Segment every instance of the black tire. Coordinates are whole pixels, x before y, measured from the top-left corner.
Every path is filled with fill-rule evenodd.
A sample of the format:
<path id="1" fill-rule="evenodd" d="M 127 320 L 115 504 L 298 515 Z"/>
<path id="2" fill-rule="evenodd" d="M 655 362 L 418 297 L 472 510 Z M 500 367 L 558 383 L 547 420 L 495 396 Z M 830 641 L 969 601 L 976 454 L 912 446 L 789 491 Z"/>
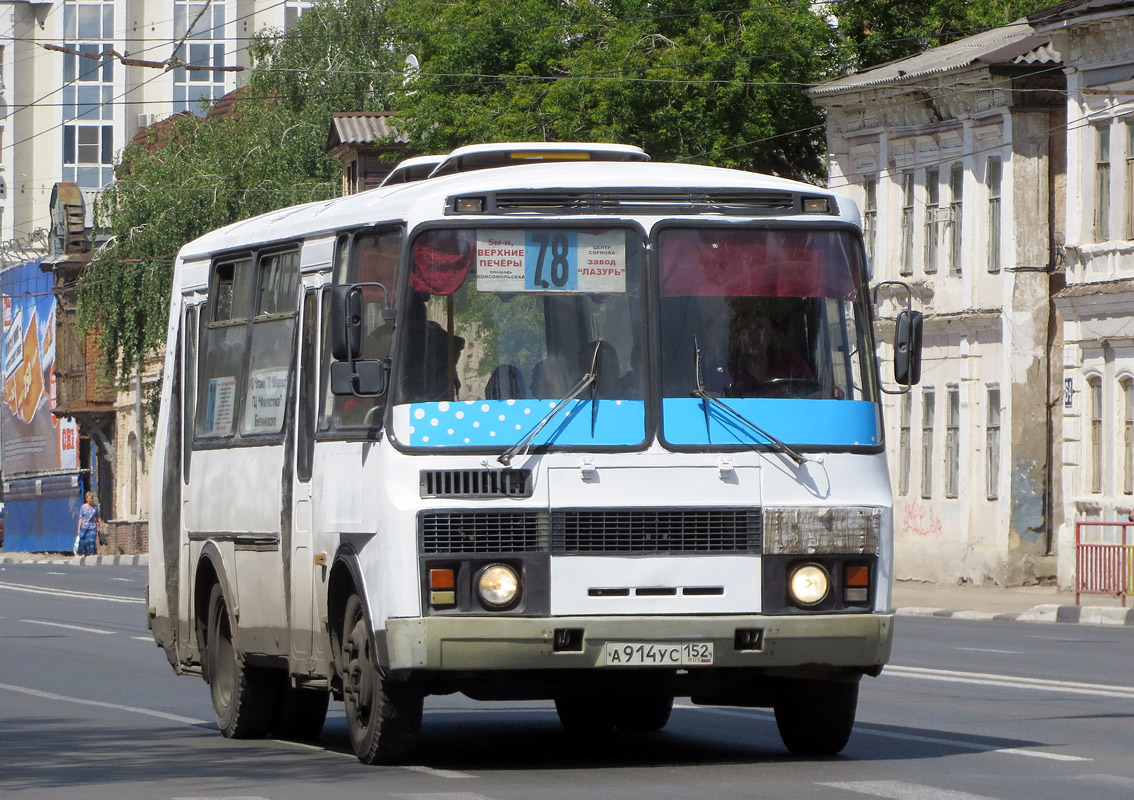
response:
<path id="1" fill-rule="evenodd" d="M 642 694 L 620 698 L 613 706 L 613 722 L 621 730 L 627 732 L 653 732 L 662 730 L 667 724 L 671 714 L 675 698 L 671 695 L 651 694 Z"/>
<path id="2" fill-rule="evenodd" d="M 352 594 L 347 603 L 341 642 L 340 671 L 346 715 L 352 746 L 359 760 L 365 764 L 394 763 L 403 760 L 415 750 L 421 727 L 424 697 L 405 684 L 384 678 L 380 673 L 372 646 L 368 623 L 361 599 L 357 594 Z"/>
<path id="3" fill-rule="evenodd" d="M 231 616 L 221 586 L 213 585 L 208 606 L 205 670 L 219 729 L 226 738 L 261 738 L 267 734 L 271 725 L 277 692 L 271 671 L 246 665 L 233 641 Z"/>
<path id="4" fill-rule="evenodd" d="M 325 723 L 330 697 L 328 692 L 292 687 L 288 685 L 287 674 L 282 674 L 275 718 L 272 727 L 272 734 L 280 739 L 295 740 L 313 740 L 319 737 Z"/>
<path id="5" fill-rule="evenodd" d="M 784 744 L 794 756 L 833 756 L 842 751 L 848 742 L 855 720 L 859 686 L 858 682 L 845 682 L 810 680 L 798 680 L 785 683 L 784 690 L 775 702 L 774 709 L 777 725 Z"/>
<path id="6" fill-rule="evenodd" d="M 554 702 L 559 719 L 565 730 L 571 735 L 591 735 L 607 733 L 614 727 L 610 704 L 599 700 L 592 695 L 572 694 L 556 697 Z"/>

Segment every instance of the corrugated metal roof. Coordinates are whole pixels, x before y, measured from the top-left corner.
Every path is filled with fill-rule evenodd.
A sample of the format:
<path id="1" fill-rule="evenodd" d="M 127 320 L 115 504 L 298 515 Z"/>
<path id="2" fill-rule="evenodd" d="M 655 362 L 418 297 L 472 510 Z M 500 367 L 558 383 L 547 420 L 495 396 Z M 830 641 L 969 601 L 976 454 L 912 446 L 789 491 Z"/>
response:
<path id="1" fill-rule="evenodd" d="M 1028 21 L 1037 27 L 1042 27 L 1049 24 L 1093 14 L 1119 10 L 1125 8 L 1134 8 L 1134 0 L 1067 0 L 1056 5 L 1036 12 L 1028 16 Z"/>
<path id="2" fill-rule="evenodd" d="M 858 88 L 903 82 L 965 68 L 978 63 L 993 65 L 1020 64 L 1059 64 L 1059 56 L 1051 49 L 1047 39 L 1037 35 L 1026 21 L 1021 20 L 1011 24 L 993 29 L 910 56 L 818 84 L 807 91 L 815 97 Z"/>
<path id="3" fill-rule="evenodd" d="M 408 136 L 398 131 L 391 123 L 393 112 L 337 112 L 332 115 L 332 125 L 328 145 L 328 150 L 340 144 L 373 144 L 377 142 L 404 144 L 408 142 Z"/>

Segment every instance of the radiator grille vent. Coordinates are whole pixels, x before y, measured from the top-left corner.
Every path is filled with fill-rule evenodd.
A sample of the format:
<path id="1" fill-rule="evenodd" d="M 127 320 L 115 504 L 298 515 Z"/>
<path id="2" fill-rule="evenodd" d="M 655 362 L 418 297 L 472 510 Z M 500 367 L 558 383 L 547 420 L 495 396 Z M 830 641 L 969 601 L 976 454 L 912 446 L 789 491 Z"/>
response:
<path id="1" fill-rule="evenodd" d="M 423 470 L 420 474 L 420 497 L 530 497 L 532 493 L 532 476 L 530 470 Z"/>
<path id="2" fill-rule="evenodd" d="M 747 216 L 802 214 L 801 196 L 791 192 L 764 190 L 725 189 L 703 191 L 665 191 L 643 190 L 603 191 L 558 190 L 536 191 L 503 191 L 486 195 L 483 213 L 516 214 L 677 215 L 712 213 Z M 455 198 L 450 198 L 448 208 L 453 208 Z"/>
<path id="3" fill-rule="evenodd" d="M 533 552 L 547 551 L 548 547 L 547 515 L 536 511 L 464 511 L 460 512 L 424 512 L 419 516 L 422 554 L 463 554 Z"/>
<path id="4" fill-rule="evenodd" d="M 601 509 L 597 510 L 561 510 L 552 513 L 552 552 L 558 554 L 587 553 L 623 554 L 691 554 L 760 552 L 762 540 L 762 516 L 759 509 Z"/>

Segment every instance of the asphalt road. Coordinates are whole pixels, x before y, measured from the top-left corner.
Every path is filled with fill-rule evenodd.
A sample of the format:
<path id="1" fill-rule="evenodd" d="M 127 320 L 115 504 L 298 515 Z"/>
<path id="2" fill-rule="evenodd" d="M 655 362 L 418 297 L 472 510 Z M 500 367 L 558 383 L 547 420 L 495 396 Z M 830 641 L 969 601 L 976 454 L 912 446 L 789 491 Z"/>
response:
<path id="1" fill-rule="evenodd" d="M 183 798 L 409 798 L 413 800 L 529 800 L 533 798 L 805 798 L 923 800 L 1134 798 L 1134 669 L 1134 629 L 900 617 L 892 666 L 880 678 L 863 680 L 857 727 L 844 754 L 829 760 L 797 760 L 785 754 L 770 711 L 693 707 L 680 698 L 669 725 L 661 734 L 615 734 L 582 742 L 564 734 L 549 703 L 476 703 L 458 695 L 427 699 L 422 752 L 414 765 L 364 768 L 351 753 L 341 704 L 333 703 L 324 736 L 315 744 L 225 741 L 216 730 L 206 685 L 198 678 L 176 677 L 144 628 L 145 567 L 66 567 L 21 563 L 0 567 L 0 796 L 7 798 Z"/>

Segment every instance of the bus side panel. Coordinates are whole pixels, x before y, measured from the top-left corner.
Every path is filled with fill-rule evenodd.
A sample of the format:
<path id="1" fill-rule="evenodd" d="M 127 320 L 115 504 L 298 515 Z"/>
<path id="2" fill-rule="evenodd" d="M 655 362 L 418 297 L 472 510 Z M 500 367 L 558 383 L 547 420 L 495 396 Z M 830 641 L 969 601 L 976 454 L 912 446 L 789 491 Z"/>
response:
<path id="1" fill-rule="evenodd" d="M 195 452 L 190 484 L 186 491 L 184 522 L 190 541 L 212 540 L 232 548 L 231 566 L 241 579 L 230 602 L 240 611 L 236 619 L 245 653 L 286 654 L 288 649 L 289 624 L 283 577 L 283 544 L 280 530 L 281 480 L 284 452 L 282 445 L 259 447 L 240 447 L 227 450 L 199 450 Z M 246 594 L 250 602 L 241 603 L 241 594 Z"/>
<path id="2" fill-rule="evenodd" d="M 179 271 L 175 271 L 172 290 L 174 301 L 171 306 L 166 338 L 168 344 L 165 354 L 159 414 L 151 462 L 150 497 L 161 498 L 161 512 L 151 515 L 148 531 L 149 559 L 147 597 L 149 623 L 157 643 L 163 647 L 172 665 L 179 661 L 178 613 L 179 543 L 181 531 L 181 455 L 180 448 L 182 427 L 180 393 L 180 346 L 181 295 L 179 289 Z"/>

